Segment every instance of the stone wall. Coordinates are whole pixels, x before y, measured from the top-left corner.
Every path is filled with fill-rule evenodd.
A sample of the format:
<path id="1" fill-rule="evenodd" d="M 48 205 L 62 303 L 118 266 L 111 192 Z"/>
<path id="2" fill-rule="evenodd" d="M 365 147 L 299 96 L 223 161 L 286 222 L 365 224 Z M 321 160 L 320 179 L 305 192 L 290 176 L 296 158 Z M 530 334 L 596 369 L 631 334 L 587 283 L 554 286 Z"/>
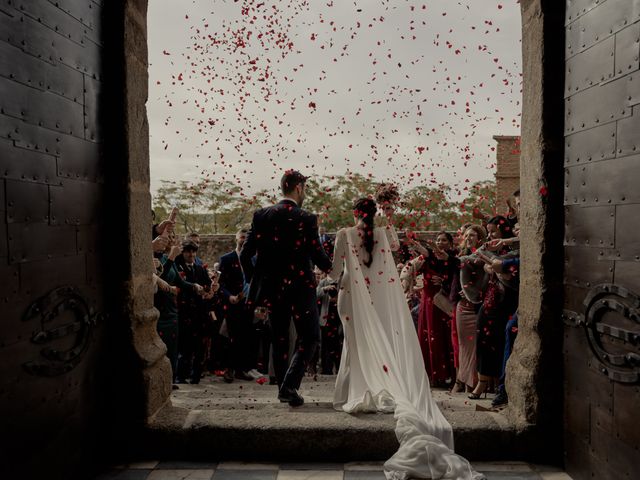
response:
<path id="1" fill-rule="evenodd" d="M 513 192 L 520 188 L 520 136 L 494 136 L 493 138 L 497 143 L 496 153 L 497 158 L 496 165 L 496 183 L 497 193 L 496 203 L 498 212 L 502 212 L 506 210 L 506 201 Z"/>

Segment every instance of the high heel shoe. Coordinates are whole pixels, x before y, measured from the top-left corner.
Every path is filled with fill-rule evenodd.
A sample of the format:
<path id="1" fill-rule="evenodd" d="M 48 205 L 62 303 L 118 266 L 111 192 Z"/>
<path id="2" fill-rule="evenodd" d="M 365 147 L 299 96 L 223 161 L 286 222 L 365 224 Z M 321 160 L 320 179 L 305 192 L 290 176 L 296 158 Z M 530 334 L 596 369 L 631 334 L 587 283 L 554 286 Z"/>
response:
<path id="1" fill-rule="evenodd" d="M 465 388 L 465 384 L 459 380 L 456 380 L 454 386 L 451 388 L 450 393 L 459 393 L 464 392 Z"/>
<path id="2" fill-rule="evenodd" d="M 469 396 L 468 394 L 468 398 L 471 399 L 475 400 L 480 399 L 481 395 L 484 394 L 484 398 L 486 398 L 487 394 L 487 388 L 488 382 L 484 380 L 479 380 L 477 385 L 476 387 L 476 391 L 482 384 L 483 386 L 480 392 L 473 391 Z"/>

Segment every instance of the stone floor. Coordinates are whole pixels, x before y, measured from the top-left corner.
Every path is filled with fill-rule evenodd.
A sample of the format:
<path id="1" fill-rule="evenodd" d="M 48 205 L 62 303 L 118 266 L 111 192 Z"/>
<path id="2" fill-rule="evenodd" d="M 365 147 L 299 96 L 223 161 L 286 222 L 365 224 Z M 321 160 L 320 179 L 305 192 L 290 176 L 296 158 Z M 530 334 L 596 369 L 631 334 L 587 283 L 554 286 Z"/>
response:
<path id="1" fill-rule="evenodd" d="M 284 408 L 277 399 L 277 387 L 255 381 L 246 381 L 236 380 L 230 384 L 224 383 L 221 377 L 207 374 L 199 385 L 184 384 L 179 386 L 179 390 L 175 390 L 171 397 L 171 402 L 174 407 L 188 409 L 192 411 L 219 410 L 227 411 L 270 410 L 275 406 L 279 409 Z M 314 377 L 307 376 L 304 380 L 299 393 L 305 398 L 306 407 L 332 408 L 332 404 L 335 376 L 318 375 Z M 491 403 L 492 395 L 488 395 L 486 399 L 474 400 L 469 400 L 466 394 L 450 394 L 446 389 L 432 389 L 434 397 L 445 415 L 452 412 L 486 411 L 491 409 Z M 499 412 L 486 412 L 492 419 L 500 423 L 502 420 Z M 393 416 L 388 416 L 389 420 L 393 423 Z"/>
<path id="2" fill-rule="evenodd" d="M 331 463 L 305 464 L 285 463 L 279 464 L 265 463 L 225 462 L 217 463 L 169 462 L 149 461 L 120 466 L 100 476 L 95 480 L 385 480 L 382 470 L 382 462 L 366 462 L 339 464 Z M 485 474 L 487 480 L 572 480 L 568 475 L 555 468 L 518 462 L 479 462 L 473 464 L 474 469 Z"/>

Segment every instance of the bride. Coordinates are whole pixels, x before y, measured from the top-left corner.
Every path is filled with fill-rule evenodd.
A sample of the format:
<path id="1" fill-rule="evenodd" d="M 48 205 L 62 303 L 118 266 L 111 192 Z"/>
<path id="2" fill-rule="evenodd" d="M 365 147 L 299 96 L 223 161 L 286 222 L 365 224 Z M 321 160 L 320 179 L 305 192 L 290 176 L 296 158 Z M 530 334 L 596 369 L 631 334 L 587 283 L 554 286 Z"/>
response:
<path id="1" fill-rule="evenodd" d="M 374 227 L 377 208 L 376 201 L 364 197 L 354 204 L 355 226 L 337 231 L 331 279 L 340 282 L 338 308 L 344 331 L 343 351 L 334 394 L 334 408 L 348 413 L 369 412 L 394 413 L 399 450 L 384 464 L 386 478 L 392 480 L 404 480 L 410 478 L 437 479 L 482 479 L 482 475 L 473 471 L 468 461 L 454 453 L 452 428 L 442 414 L 432 397 L 417 337 L 391 252 L 399 248 L 398 238 L 390 222 L 387 227 Z"/>

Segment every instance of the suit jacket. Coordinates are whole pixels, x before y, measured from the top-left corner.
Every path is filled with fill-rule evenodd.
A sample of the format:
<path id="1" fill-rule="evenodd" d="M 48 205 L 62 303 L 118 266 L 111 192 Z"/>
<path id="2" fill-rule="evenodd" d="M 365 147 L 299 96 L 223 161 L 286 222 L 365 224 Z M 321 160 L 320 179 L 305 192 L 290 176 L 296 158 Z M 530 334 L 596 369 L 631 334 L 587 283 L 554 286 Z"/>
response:
<path id="1" fill-rule="evenodd" d="M 203 267 L 196 264 L 190 269 L 187 267 L 183 257 L 180 254 L 175 261 L 176 268 L 185 281 L 192 284 L 196 283 L 204 287 L 211 285 L 211 280 Z M 191 288 L 181 289 L 178 295 L 179 312 L 181 316 L 186 315 L 191 315 L 197 312 L 204 311 L 205 305 L 205 301 Z"/>
<path id="2" fill-rule="evenodd" d="M 244 277 L 239 258 L 235 250 L 220 257 L 219 263 L 220 261 L 219 269 L 221 273 L 219 281 L 222 293 L 225 299 L 228 300 L 230 296 L 238 295 L 243 289 L 244 285 Z"/>
<path id="3" fill-rule="evenodd" d="M 251 283 L 247 301 L 253 304 L 271 304 L 279 295 L 288 294 L 302 288 L 316 288 L 316 283 L 313 268 L 314 264 L 324 271 L 330 271 L 332 264 L 319 240 L 316 216 L 298 207 L 293 201 L 285 199 L 275 205 L 258 210 L 254 215 L 251 227 L 240 254 L 240 260 L 246 281 Z M 256 256 L 254 265 L 251 258 Z"/>

